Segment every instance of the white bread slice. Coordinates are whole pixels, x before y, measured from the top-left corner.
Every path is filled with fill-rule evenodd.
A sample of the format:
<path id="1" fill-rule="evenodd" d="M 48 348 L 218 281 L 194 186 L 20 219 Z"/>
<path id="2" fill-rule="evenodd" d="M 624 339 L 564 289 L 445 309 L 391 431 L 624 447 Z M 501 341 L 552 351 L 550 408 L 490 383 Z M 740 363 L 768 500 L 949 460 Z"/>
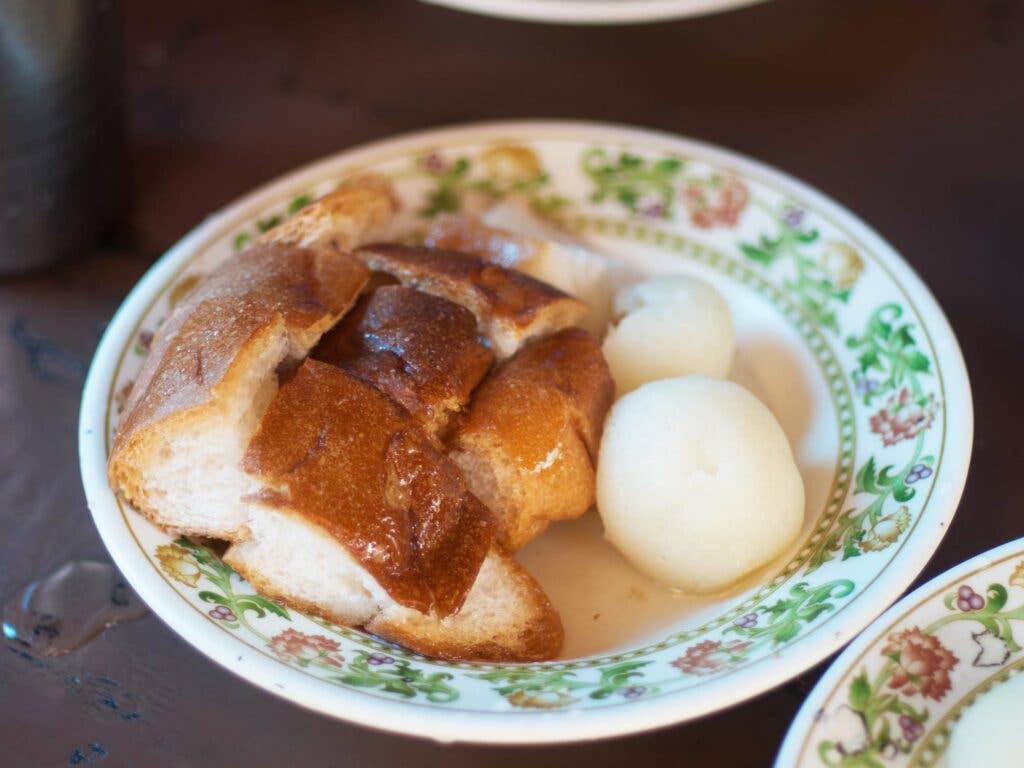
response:
<path id="1" fill-rule="evenodd" d="M 258 245 L 223 265 L 203 282 L 161 327 L 125 408 L 107 467 L 111 487 L 157 525 L 187 534 L 228 539 L 239 537 L 245 524 L 246 508 L 238 500 L 258 490 L 238 466 L 248 440 L 277 387 L 277 368 L 285 359 L 299 359 L 354 301 L 367 277 L 366 268 L 349 256 L 274 245 Z"/>
<path id="2" fill-rule="evenodd" d="M 469 660 L 526 662 L 549 660 L 557 656 L 565 639 L 560 618 L 539 585 L 522 566 L 496 546 L 484 561 L 471 590 L 459 612 L 443 618 L 427 615 L 396 604 L 385 606 L 379 616 L 366 624 L 366 630 L 408 647 L 428 657 L 452 660 Z"/>
<path id="3" fill-rule="evenodd" d="M 265 488 L 250 500 L 248 537 L 230 547 L 224 559 L 262 591 L 296 607 L 349 626 L 362 626 L 430 656 L 465 659 L 530 660 L 555 656 L 562 641 L 561 623 L 538 585 L 493 542 L 494 524 L 490 513 L 466 488 L 460 472 L 406 411 L 372 386 L 329 364 L 307 360 L 273 398 L 241 463 Z"/>
<path id="4" fill-rule="evenodd" d="M 597 340 L 583 329 L 571 328 L 529 344 L 481 383 L 467 412 L 457 420 L 449 440 L 449 456 L 461 467 L 469 489 L 490 508 L 501 525 L 500 539 L 511 551 L 519 548 L 546 529 L 551 521 L 579 517 L 595 502 L 595 467 L 603 423 L 614 397 L 614 385 Z"/>
<path id="5" fill-rule="evenodd" d="M 345 547 L 319 527 L 294 514 L 259 506 L 252 513 L 249 539 L 231 546 L 223 559 L 261 592 L 295 609 L 317 615 L 342 626 L 359 627 L 432 658 L 455 660 L 538 661 L 555 657 L 563 638 L 560 620 L 539 586 L 520 565 L 498 548 L 490 549 L 464 602 L 458 612 L 442 618 L 400 605 L 362 568 Z"/>
<path id="6" fill-rule="evenodd" d="M 474 314 L 481 332 L 489 341 L 499 360 L 509 357 L 527 341 L 576 324 L 587 312 L 586 304 L 553 287 L 514 270 L 508 269 L 475 256 L 458 252 L 396 244 L 375 244 L 359 248 L 354 253 L 372 269 L 393 275 L 403 284 L 462 305 Z"/>
<path id="7" fill-rule="evenodd" d="M 346 312 L 369 277 L 365 265 L 348 254 L 321 247 L 300 248 L 279 237 L 273 242 L 261 243 L 219 266 L 182 300 L 160 328 L 124 409 L 108 464 L 108 476 L 112 489 L 155 523 L 167 529 L 193 535 L 227 539 L 243 536 L 248 510 L 240 500 L 258 489 L 238 464 L 261 415 L 277 389 L 278 368 L 284 361 L 302 359 L 323 333 Z M 374 183 L 370 188 L 352 187 L 333 193 L 333 230 L 345 233 L 351 246 L 364 236 L 377 237 L 394 211 L 392 196 Z"/>
<path id="8" fill-rule="evenodd" d="M 521 201 L 510 199 L 489 208 L 479 220 L 468 217 L 448 214 L 437 217 L 426 235 L 425 245 L 470 253 L 503 266 L 515 269 L 584 301 L 590 309 L 578 324 L 600 338 L 607 331 L 613 296 L 617 286 L 625 281 L 625 271 L 612 265 L 607 258 L 570 239 L 563 233 L 541 220 Z"/>

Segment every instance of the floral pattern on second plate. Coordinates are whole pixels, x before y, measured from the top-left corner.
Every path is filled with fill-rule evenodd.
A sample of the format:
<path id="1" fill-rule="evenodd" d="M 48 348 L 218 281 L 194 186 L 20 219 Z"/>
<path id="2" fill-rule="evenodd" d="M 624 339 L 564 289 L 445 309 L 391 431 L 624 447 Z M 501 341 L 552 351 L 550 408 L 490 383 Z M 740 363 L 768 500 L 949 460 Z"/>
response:
<path id="1" fill-rule="evenodd" d="M 844 699 L 826 707 L 814 728 L 822 733 L 815 744 L 817 758 L 829 768 L 882 768 L 909 765 L 927 767 L 936 765 L 948 743 L 955 716 L 966 704 L 965 692 L 976 678 L 985 681 L 993 670 L 1001 670 L 1024 661 L 1021 644 L 1024 639 L 1024 586 L 1016 574 L 1024 571 L 1024 558 L 1005 582 L 991 582 L 981 594 L 972 586 L 973 578 L 953 585 L 913 611 L 911 615 L 880 638 L 847 685 Z M 951 633 L 952 626 L 967 626 L 967 632 Z M 935 718 L 935 705 L 943 717 Z"/>

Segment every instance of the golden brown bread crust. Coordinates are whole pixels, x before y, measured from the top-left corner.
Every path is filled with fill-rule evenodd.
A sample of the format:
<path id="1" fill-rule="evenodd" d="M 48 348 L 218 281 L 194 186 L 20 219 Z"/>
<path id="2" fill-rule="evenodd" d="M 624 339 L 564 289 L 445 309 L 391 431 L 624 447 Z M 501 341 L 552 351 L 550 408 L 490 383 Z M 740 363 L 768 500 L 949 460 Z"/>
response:
<path id="1" fill-rule="evenodd" d="M 595 502 L 595 466 L 603 423 L 614 396 L 614 385 L 596 339 L 582 329 L 568 329 L 527 346 L 485 380 L 478 389 L 468 412 L 458 419 L 450 439 L 451 456 L 463 470 L 470 489 L 486 503 L 501 524 L 499 536 L 507 547 L 515 551 L 544 530 L 552 520 L 574 518 L 584 513 Z"/>
<path id="2" fill-rule="evenodd" d="M 129 444 L 165 418 L 208 403 L 217 387 L 240 361 L 239 355 L 263 330 L 280 321 L 290 332 L 311 343 L 352 305 L 369 274 L 363 264 L 349 255 L 284 245 L 257 245 L 219 266 L 180 303 L 159 330 L 122 413 L 110 460 L 112 470 L 117 466 Z"/>
<path id="3" fill-rule="evenodd" d="M 420 426 L 407 413 L 377 389 L 332 365 L 308 359 L 279 391 L 265 413 L 243 459 L 242 468 L 276 490 L 264 493 L 262 503 L 284 506 L 333 536 L 371 574 L 396 602 L 422 612 L 446 616 L 460 608 L 493 541 L 493 519 L 482 503 L 469 493 L 457 467 L 434 444 Z"/>
<path id="4" fill-rule="evenodd" d="M 359 248 L 354 253 L 372 269 L 392 274 L 404 284 L 460 304 L 470 310 L 476 317 L 480 328 L 492 343 L 499 358 L 509 357 L 525 340 L 573 325 L 587 313 L 586 304 L 546 284 L 521 273 L 464 253 L 397 244 L 376 244 Z"/>
<path id="5" fill-rule="evenodd" d="M 347 252 L 368 239 L 377 239 L 384 235 L 400 204 L 390 183 L 382 177 L 367 175 L 353 179 L 305 207 L 260 237 L 262 243 L 287 243 L 309 247 L 316 246 Z"/>
<path id="6" fill-rule="evenodd" d="M 429 247 L 477 255 L 488 261 L 508 268 L 512 268 L 535 257 L 539 249 L 536 239 L 525 237 L 518 237 L 509 232 L 482 224 L 479 220 L 465 215 L 443 214 L 435 218 L 424 240 L 424 244 Z"/>
<path id="7" fill-rule="evenodd" d="M 467 403 L 473 390 L 489 369 L 495 355 L 479 339 L 475 318 L 470 311 L 453 302 L 402 286 L 382 286 L 360 301 L 341 323 L 325 335 L 309 357 L 333 364 L 374 385 L 405 408 L 434 435 L 443 428 L 450 414 Z"/>
<path id="8" fill-rule="evenodd" d="M 477 628 L 470 632 L 460 631 L 457 626 L 459 615 L 440 621 L 416 615 L 409 611 L 383 613 L 365 625 L 368 631 L 405 646 L 427 657 L 455 661 L 526 662 L 550 660 L 558 655 L 564 642 L 564 629 L 559 615 L 540 586 L 523 567 L 497 547 L 488 558 L 495 567 L 504 570 L 503 588 L 514 591 L 517 606 L 526 612 L 511 638 L 507 627 L 494 627 L 491 637 Z"/>
<path id="9" fill-rule="evenodd" d="M 600 342 L 590 333 L 580 328 L 571 328 L 534 342 L 523 348 L 495 379 L 522 381 L 544 389 L 551 389 L 560 393 L 572 416 L 572 421 L 592 459 L 596 460 L 605 418 L 614 400 L 614 383 L 600 347 Z"/>
<path id="10" fill-rule="evenodd" d="M 490 635 L 477 629 L 467 632 L 452 628 L 452 621 L 458 622 L 458 614 L 447 619 L 419 614 L 409 610 L 390 611 L 379 614 L 365 626 L 366 630 L 427 657 L 453 661 L 528 662 L 549 660 L 558 656 L 564 642 L 564 631 L 560 617 L 539 585 L 527 571 L 499 548 L 495 548 L 488 554 L 510 573 L 503 586 L 516 592 L 517 603 L 526 613 L 511 637 L 507 627 L 498 628 Z M 263 578 L 259 572 L 234 562 L 228 557 L 228 564 L 234 568 L 260 593 L 291 609 L 319 617 L 343 626 L 348 624 L 347 617 L 333 614 L 322 606 L 284 593 L 270 580 Z"/>

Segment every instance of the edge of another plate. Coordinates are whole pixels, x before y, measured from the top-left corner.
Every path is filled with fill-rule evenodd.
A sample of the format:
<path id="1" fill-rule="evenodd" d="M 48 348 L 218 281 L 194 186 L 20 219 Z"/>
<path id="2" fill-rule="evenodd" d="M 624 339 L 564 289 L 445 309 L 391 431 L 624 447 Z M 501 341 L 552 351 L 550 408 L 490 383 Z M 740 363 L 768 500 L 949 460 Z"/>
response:
<path id="1" fill-rule="evenodd" d="M 814 724 L 828 698 L 855 662 L 879 640 L 882 634 L 913 610 L 921 607 L 940 590 L 948 589 L 975 571 L 989 567 L 1008 556 L 1024 554 L 1024 538 L 1019 538 L 985 551 L 941 573 L 899 600 L 873 622 L 845 649 L 820 678 L 789 727 L 774 764 L 778 768 L 791 768 L 805 763 L 797 763 L 805 744 L 806 736 Z"/>
<path id="2" fill-rule="evenodd" d="M 765 0 L 634 0 L 630 2 L 618 0 L 422 0 L 428 4 L 493 17 L 548 23 L 592 25 L 635 24 L 687 18 L 733 10 L 767 1 Z"/>

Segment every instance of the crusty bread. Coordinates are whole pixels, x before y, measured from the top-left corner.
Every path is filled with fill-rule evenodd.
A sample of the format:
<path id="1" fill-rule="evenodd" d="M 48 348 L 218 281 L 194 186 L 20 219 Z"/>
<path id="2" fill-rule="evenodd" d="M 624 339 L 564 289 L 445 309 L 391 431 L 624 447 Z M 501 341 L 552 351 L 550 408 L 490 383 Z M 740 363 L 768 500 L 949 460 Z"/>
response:
<path id="1" fill-rule="evenodd" d="M 510 356 L 529 339 L 543 336 L 575 324 L 587 311 L 586 304 L 545 283 L 468 254 L 399 244 L 377 244 L 359 248 L 354 253 L 372 269 L 392 274 L 403 284 L 463 305 L 473 313 L 481 331 L 490 342 L 499 360 Z"/>
<path id="2" fill-rule="evenodd" d="M 441 618 L 425 615 L 395 604 L 385 607 L 377 617 L 366 624 L 367 630 L 408 647 L 428 657 L 456 660 L 470 660 L 523 662 L 548 660 L 557 656 L 565 639 L 560 618 L 541 588 L 526 570 L 500 548 L 495 546 L 487 556 L 461 610 L 452 616 Z"/>
<path id="3" fill-rule="evenodd" d="M 256 245 L 217 268 L 183 299 L 160 329 L 125 408 L 107 468 L 112 488 L 158 525 L 177 532 L 229 541 L 224 558 L 263 593 L 345 625 L 359 626 L 433 657 L 498 661 L 536 661 L 556 656 L 563 638 L 560 620 L 538 584 L 513 560 L 496 537 L 495 517 L 468 488 L 462 473 L 433 434 L 468 397 L 494 357 L 476 337 L 476 322 L 486 328 L 491 347 L 507 357 L 526 340 L 568 326 L 586 307 L 544 284 L 460 254 L 431 254 L 424 261 L 397 256 L 383 245 L 384 261 L 347 252 L 369 236 L 380 237 L 396 208 L 389 188 L 375 182 L 338 190 L 268 233 Z M 433 295 L 393 286 L 376 287 L 345 327 L 358 330 L 355 373 L 306 357 L 322 335 L 351 309 L 369 282 L 368 261 L 391 264 L 384 271 Z M 384 370 L 391 379 L 367 383 Z M 350 355 L 350 338 L 339 355 Z"/>
<path id="4" fill-rule="evenodd" d="M 380 176 L 366 175 L 352 180 L 303 208 L 280 224 L 264 233 L 260 238 L 263 243 L 286 243 L 309 247 L 318 246 L 346 252 L 365 242 L 379 239 L 386 235 L 398 206 L 398 200 L 389 182 Z"/>
<path id="5" fill-rule="evenodd" d="M 247 512 L 241 499 L 253 491 L 253 483 L 237 465 L 262 412 L 277 390 L 277 372 L 283 361 L 302 359 L 321 336 L 350 308 L 369 274 L 362 262 L 331 247 L 299 247 L 294 241 L 321 242 L 302 233 L 331 230 L 334 243 L 351 248 L 368 237 L 379 237 L 396 209 L 393 194 L 376 179 L 331 193 L 327 209 L 317 203 L 325 228 L 296 227 L 292 219 L 267 234 L 266 241 L 221 264 L 176 305 L 155 336 L 149 353 L 125 406 L 108 464 L 110 487 L 158 525 L 187 534 L 229 539 L 243 535 Z"/>
<path id="6" fill-rule="evenodd" d="M 443 618 L 397 604 L 337 540 L 303 518 L 267 507 L 257 508 L 250 521 L 251 537 L 230 547 L 223 559 L 262 593 L 296 610 L 319 616 L 342 626 L 360 627 L 434 659 L 533 662 L 550 659 L 558 654 L 564 638 L 560 618 L 534 579 L 499 547 L 492 547 L 483 561 L 479 573 L 459 611 Z"/>
<path id="7" fill-rule="evenodd" d="M 606 332 L 610 318 L 612 301 L 616 287 L 627 281 L 627 273 L 620 267 L 616 267 L 605 257 L 576 242 L 538 217 L 521 201 L 507 200 L 489 209 L 480 220 L 469 216 L 447 214 L 437 217 L 426 234 L 425 245 L 469 253 L 503 266 L 515 269 L 584 301 L 588 306 L 588 312 L 577 324 L 600 337 Z"/>
<path id="8" fill-rule="evenodd" d="M 528 345 L 482 382 L 467 413 L 456 421 L 450 441 L 450 456 L 462 469 L 469 488 L 491 509 L 501 523 L 500 538 L 509 549 L 517 549 L 543 531 L 551 521 L 578 517 L 593 505 L 595 497 L 595 467 L 603 422 L 613 400 L 614 385 L 596 339 L 585 330 L 568 329 Z"/>
<path id="9" fill-rule="evenodd" d="M 433 434 L 439 434 L 452 414 L 464 406 L 492 363 L 494 354 L 479 340 L 476 321 L 472 313 L 458 304 L 411 288 L 387 284 L 364 297 L 339 325 L 326 334 L 310 354 L 312 358 L 336 365 L 372 384 L 403 406 Z"/>
<path id="10" fill-rule="evenodd" d="M 441 214 L 432 221 L 423 241 L 425 246 L 471 254 L 507 268 L 517 268 L 533 259 L 546 246 L 543 240 L 486 225 L 479 218 L 458 214 Z"/>
<path id="11" fill-rule="evenodd" d="M 264 488 L 252 498 L 248 537 L 230 548 L 224 558 L 263 592 L 342 624 L 362 626 L 427 654 L 447 657 L 527 660 L 552 657 L 561 645 L 561 624 L 539 587 L 493 543 L 495 523 L 489 511 L 467 490 L 460 472 L 409 414 L 376 388 L 334 366 L 308 359 L 276 393 L 248 447 L 242 465 Z"/>
<path id="12" fill-rule="evenodd" d="M 280 245 L 257 245 L 218 267 L 177 307 L 156 334 L 149 355 L 126 403 L 107 467 L 112 488 L 159 526 L 190 534 L 229 539 L 241 535 L 247 512 L 239 500 L 253 491 L 253 483 L 238 467 L 245 445 L 277 387 L 277 367 L 288 358 L 300 359 L 327 329 L 349 308 L 369 274 L 363 264 L 349 255 Z"/>

